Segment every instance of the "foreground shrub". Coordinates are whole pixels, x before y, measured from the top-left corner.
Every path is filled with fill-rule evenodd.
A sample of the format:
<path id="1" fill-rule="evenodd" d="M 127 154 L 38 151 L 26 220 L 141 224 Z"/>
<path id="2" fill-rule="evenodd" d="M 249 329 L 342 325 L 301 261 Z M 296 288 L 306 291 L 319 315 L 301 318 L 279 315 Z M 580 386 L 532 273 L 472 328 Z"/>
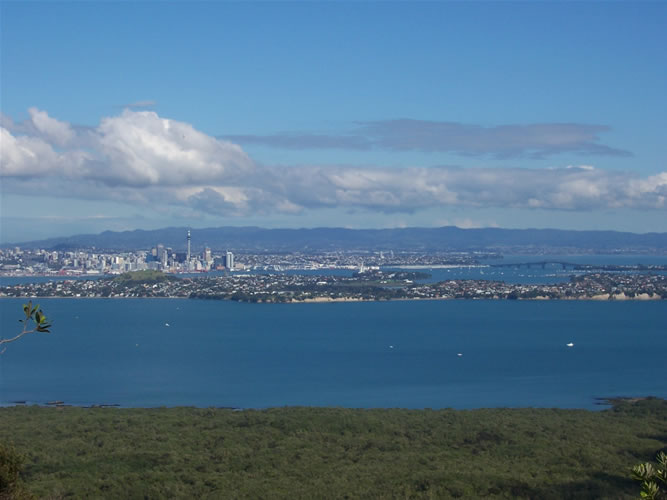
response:
<path id="1" fill-rule="evenodd" d="M 27 500 L 33 498 L 24 487 L 20 477 L 23 465 L 23 457 L 16 450 L 13 445 L 5 445 L 0 442 L 0 500 Z"/>
<path id="2" fill-rule="evenodd" d="M 657 467 L 649 462 L 643 463 L 634 467 L 632 471 L 634 479 L 641 482 L 642 487 L 641 494 L 641 498 L 645 498 L 648 500 L 654 500 L 667 499 L 667 455 L 661 451 L 657 457 Z"/>

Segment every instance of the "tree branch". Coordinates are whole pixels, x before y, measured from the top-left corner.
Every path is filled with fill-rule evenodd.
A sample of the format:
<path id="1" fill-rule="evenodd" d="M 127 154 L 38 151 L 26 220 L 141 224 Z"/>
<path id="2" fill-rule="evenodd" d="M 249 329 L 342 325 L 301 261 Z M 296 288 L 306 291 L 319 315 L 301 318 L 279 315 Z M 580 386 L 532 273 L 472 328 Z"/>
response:
<path id="1" fill-rule="evenodd" d="M 37 331 L 36 329 L 28 330 L 24 330 L 16 336 L 12 338 L 8 339 L 0 339 L 0 345 L 7 343 L 13 342 L 19 339 L 23 336 L 27 334 L 33 333 Z"/>
<path id="2" fill-rule="evenodd" d="M 4 339 L 0 338 L 0 346 L 16 341 L 25 335 L 37 332 L 44 333 L 50 333 L 49 329 L 51 326 L 46 317 L 38 305 L 33 308 L 31 300 L 28 303 L 23 305 L 23 310 L 25 314 L 25 319 L 19 320 L 23 325 L 23 329 L 19 334 L 12 338 Z M 6 346 L 0 350 L 0 355 L 6 351 Z M 29 329 L 28 327 L 29 324 L 33 324 L 35 328 Z"/>

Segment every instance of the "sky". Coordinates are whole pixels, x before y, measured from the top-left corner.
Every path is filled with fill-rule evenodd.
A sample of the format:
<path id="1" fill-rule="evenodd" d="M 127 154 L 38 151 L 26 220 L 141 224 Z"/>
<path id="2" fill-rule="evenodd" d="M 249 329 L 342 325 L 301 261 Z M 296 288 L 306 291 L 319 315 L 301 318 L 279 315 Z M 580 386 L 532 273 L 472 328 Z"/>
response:
<path id="1" fill-rule="evenodd" d="M 41 2 L 1 0 L 0 5 L 0 244 L 67 235 L 174 226 L 205 227 L 227 226 L 376 228 L 418 226 L 598 229 L 640 232 L 667 232 L 667 10 L 667 2 L 262 2 Z"/>

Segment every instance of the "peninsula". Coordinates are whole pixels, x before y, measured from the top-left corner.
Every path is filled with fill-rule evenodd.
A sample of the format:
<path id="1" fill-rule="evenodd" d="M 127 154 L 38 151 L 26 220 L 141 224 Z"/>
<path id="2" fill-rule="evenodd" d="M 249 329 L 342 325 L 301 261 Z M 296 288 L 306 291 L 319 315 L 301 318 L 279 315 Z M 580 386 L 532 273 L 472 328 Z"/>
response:
<path id="1" fill-rule="evenodd" d="M 442 299 L 533 299 L 636 300 L 667 299 L 667 276 L 660 274 L 591 273 L 571 277 L 568 282 L 552 284 L 512 284 L 499 281 L 458 279 L 431 283 L 423 281 L 430 275 L 414 271 L 388 271 L 374 270 L 347 276 L 287 274 L 231 274 L 212 277 L 182 278 L 154 271 L 141 271 L 91 280 L 69 280 L 22 284 L 0 287 L 0 297 L 141 298 L 182 298 L 228 300 L 258 303 L 275 303 L 377 300 Z"/>

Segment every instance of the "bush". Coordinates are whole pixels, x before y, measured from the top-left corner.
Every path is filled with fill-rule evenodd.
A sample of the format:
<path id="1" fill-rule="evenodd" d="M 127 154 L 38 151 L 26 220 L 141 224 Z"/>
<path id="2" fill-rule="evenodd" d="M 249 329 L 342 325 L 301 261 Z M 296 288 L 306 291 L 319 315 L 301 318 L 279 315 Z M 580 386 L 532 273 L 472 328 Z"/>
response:
<path id="1" fill-rule="evenodd" d="M 649 462 L 635 466 L 632 470 L 634 480 L 641 482 L 642 488 L 640 496 L 648 500 L 654 500 L 667 499 L 667 491 L 665 488 L 667 485 L 667 454 L 661 451 L 656 458 L 657 466 Z"/>
<path id="2" fill-rule="evenodd" d="M 13 445 L 5 445 L 0 442 L 0 500 L 26 500 L 34 498 L 25 488 L 21 480 L 20 476 L 23 466 L 23 456 L 18 453 Z"/>

